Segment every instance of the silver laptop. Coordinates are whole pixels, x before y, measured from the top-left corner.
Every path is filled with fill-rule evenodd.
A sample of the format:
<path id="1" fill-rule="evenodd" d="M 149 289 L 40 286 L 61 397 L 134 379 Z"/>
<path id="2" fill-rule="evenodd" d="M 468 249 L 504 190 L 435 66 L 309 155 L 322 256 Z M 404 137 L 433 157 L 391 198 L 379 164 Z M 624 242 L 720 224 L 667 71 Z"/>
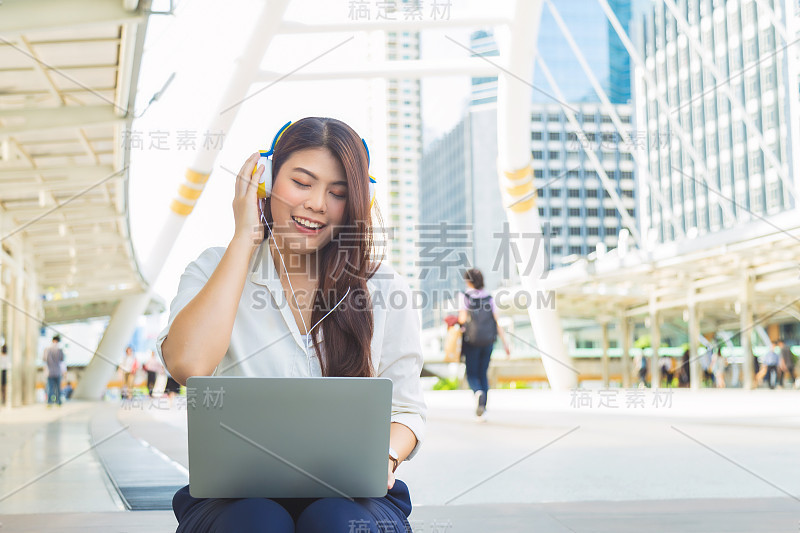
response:
<path id="1" fill-rule="evenodd" d="M 284 498 L 305 497 L 383 497 L 387 492 L 388 457 L 392 387 L 391 380 L 384 378 L 265 378 L 243 377 L 190 377 L 187 383 L 188 438 L 190 493 L 193 497 L 237 498 L 252 497 Z"/>

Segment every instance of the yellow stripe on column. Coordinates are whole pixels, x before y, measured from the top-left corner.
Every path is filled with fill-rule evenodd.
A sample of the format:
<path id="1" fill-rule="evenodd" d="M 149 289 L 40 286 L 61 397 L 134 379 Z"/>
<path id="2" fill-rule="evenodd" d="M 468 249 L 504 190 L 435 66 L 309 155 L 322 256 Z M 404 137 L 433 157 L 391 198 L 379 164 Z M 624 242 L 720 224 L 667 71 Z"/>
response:
<path id="1" fill-rule="evenodd" d="M 517 203 L 509 207 L 513 212 L 517 213 L 521 213 L 527 211 L 535 206 L 535 196 L 522 202 Z"/>
<path id="2" fill-rule="evenodd" d="M 178 193 L 180 197 L 190 200 L 197 200 L 203 192 L 203 189 L 195 189 L 190 187 L 185 184 L 181 184 L 178 189 Z"/>
<path id="3" fill-rule="evenodd" d="M 517 182 L 525 179 L 529 180 L 514 186 L 505 187 L 506 191 L 512 200 L 509 209 L 516 213 L 522 213 L 536 206 L 536 192 L 532 176 L 532 167 L 527 165 L 515 171 L 505 171 L 504 176 L 510 181 Z M 516 199 L 528 196 L 525 200 L 519 201 Z"/>
<path id="4" fill-rule="evenodd" d="M 530 165 L 526 166 L 514 171 L 504 171 L 505 177 L 510 180 L 515 181 L 521 180 L 530 174 L 532 169 Z"/>
<path id="5" fill-rule="evenodd" d="M 194 171 L 188 168 L 185 175 L 187 181 L 191 183 L 198 184 L 205 184 L 211 174 L 204 174 Z"/>
<path id="6" fill-rule="evenodd" d="M 527 194 L 533 190 L 533 182 L 529 182 L 519 185 L 511 187 L 505 187 L 508 194 L 514 197 L 522 196 Z"/>
<path id="7" fill-rule="evenodd" d="M 183 202 L 178 199 L 173 199 L 170 205 L 171 210 L 178 215 L 183 216 L 187 216 L 192 212 L 194 205 L 189 205 Z"/>

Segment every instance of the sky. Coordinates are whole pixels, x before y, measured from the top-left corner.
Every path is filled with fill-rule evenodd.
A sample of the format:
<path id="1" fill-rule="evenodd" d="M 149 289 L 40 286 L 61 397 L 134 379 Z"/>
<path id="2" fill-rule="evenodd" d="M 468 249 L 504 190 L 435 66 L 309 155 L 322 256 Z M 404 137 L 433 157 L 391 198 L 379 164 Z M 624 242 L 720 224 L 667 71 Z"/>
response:
<path id="1" fill-rule="evenodd" d="M 128 137 L 141 139 L 142 146 L 132 148 L 129 192 L 132 238 L 140 264 L 145 264 L 187 167 L 193 162 L 192 136 L 196 147 L 203 142 L 212 113 L 219 109 L 223 91 L 253 27 L 259 2 L 252 0 L 233 0 L 224 4 L 207 0 L 179 1 L 173 16 L 153 15 L 150 19 L 138 86 L 136 112 L 143 115 L 135 120 Z M 262 82 L 251 85 L 250 98 L 240 106 L 232 128 L 225 134 L 223 147 L 204 191 L 185 223 L 154 286 L 157 294 L 169 305 L 185 266 L 209 247 L 227 245 L 233 234 L 233 176 L 252 152 L 268 148 L 277 129 L 286 122 L 308 116 L 332 116 L 345 121 L 368 141 L 372 157 L 371 172 L 378 180 L 378 202 L 386 194 L 381 177 L 387 175 L 385 156 L 385 117 L 382 80 L 352 80 L 297 82 L 287 79 L 253 95 L 268 84 Z M 318 57 L 308 69 L 355 65 L 372 58 L 383 59 L 382 32 L 276 36 L 263 59 L 261 69 L 286 73 Z M 422 82 L 422 111 L 425 143 L 445 133 L 459 121 L 469 100 L 469 77 L 431 78 Z M 283 19 L 304 22 L 352 23 L 348 0 L 292 0 Z M 469 52 L 448 40 L 448 36 L 467 47 L 471 28 L 427 29 L 422 38 L 422 58 L 465 58 Z M 505 0 L 492 5 L 490 14 L 476 1 L 452 0 L 449 17 L 454 19 L 506 12 L 512 4 Z M 176 75 L 161 98 L 144 111 L 152 95 L 159 91 L 173 71 Z M 379 2 L 367 2 L 372 20 L 377 16 Z M 423 1 L 425 19 L 431 19 L 430 0 Z M 330 53 L 321 55 L 352 35 L 353 39 Z M 154 139 L 161 137 L 161 148 L 150 145 Z"/>

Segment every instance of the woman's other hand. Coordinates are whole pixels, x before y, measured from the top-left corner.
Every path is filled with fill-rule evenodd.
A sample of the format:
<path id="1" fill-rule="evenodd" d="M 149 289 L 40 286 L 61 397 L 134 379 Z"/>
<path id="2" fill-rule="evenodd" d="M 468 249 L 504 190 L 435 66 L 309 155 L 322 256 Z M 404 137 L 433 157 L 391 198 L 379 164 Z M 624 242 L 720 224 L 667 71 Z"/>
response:
<path id="1" fill-rule="evenodd" d="M 235 180 L 235 191 L 232 205 L 235 222 L 235 230 L 234 239 L 241 239 L 250 242 L 254 247 L 260 244 L 263 239 L 263 231 L 258 210 L 257 190 L 259 179 L 264 171 L 264 165 L 259 166 L 257 170 L 253 173 L 259 158 L 259 153 L 255 151 L 245 162 Z"/>

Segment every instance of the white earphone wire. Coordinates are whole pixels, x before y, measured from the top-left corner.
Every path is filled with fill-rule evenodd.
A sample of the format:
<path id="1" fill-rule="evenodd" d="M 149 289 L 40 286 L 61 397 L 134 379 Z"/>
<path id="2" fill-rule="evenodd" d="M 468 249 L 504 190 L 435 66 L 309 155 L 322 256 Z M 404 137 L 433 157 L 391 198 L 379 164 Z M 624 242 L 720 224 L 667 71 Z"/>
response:
<path id="1" fill-rule="evenodd" d="M 308 341 L 311 340 L 310 334 L 321 322 L 341 304 L 350 292 L 350 287 L 348 287 L 346 292 L 336 305 L 330 310 L 318 321 L 309 330 L 300 311 L 300 307 L 298 302 L 285 265 L 284 259 L 275 239 L 271 227 L 266 220 L 263 210 L 259 203 L 259 209 L 262 221 L 268 229 L 279 255 L 284 272 L 285 272 L 292 296 L 299 313 L 301 321 L 306 332 L 307 339 L 304 345 L 308 367 L 309 375 L 311 375 L 311 356 L 309 352 L 310 347 Z M 269 246 L 269 241 L 266 245 Z"/>

